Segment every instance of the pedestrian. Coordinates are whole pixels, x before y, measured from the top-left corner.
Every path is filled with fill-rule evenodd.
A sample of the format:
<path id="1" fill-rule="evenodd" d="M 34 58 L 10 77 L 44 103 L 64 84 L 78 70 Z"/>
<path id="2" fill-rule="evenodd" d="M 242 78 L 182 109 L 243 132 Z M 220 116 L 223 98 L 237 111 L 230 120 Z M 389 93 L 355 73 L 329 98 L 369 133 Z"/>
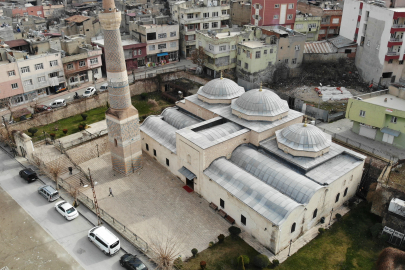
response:
<path id="1" fill-rule="evenodd" d="M 80 177 L 80 186 L 84 186 L 84 183 L 82 179 Z"/>
<path id="2" fill-rule="evenodd" d="M 113 195 L 111 187 L 109 187 L 109 196 L 115 197 L 113 196 L 115 195 Z"/>
<path id="3" fill-rule="evenodd" d="M 73 167 L 72 169 L 72 167 L 68 167 L 69 173 L 71 176 L 72 174 Z"/>

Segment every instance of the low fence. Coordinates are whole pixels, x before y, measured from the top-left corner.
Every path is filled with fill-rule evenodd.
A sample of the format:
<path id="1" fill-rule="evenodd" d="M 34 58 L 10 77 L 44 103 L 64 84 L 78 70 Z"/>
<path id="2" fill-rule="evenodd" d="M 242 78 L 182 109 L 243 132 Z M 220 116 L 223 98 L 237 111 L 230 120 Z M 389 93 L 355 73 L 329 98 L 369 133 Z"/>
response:
<path id="1" fill-rule="evenodd" d="M 183 71 L 187 70 L 185 65 L 184 66 L 166 67 L 156 67 L 153 69 L 148 69 L 143 72 L 142 71 L 138 71 L 128 75 L 129 82 L 131 83 L 137 80 L 144 79 L 152 78 L 158 76 L 156 75 L 161 74 L 173 72 Z"/>
<path id="2" fill-rule="evenodd" d="M 90 133 L 85 130 L 82 132 L 87 132 L 87 135 L 85 135 L 81 137 L 71 141 L 65 142 L 61 142 L 60 140 L 56 140 L 54 143 L 55 146 L 59 151 L 64 152 L 72 148 L 81 144 L 108 134 L 108 130 L 106 129 L 104 129 L 95 134 Z"/>

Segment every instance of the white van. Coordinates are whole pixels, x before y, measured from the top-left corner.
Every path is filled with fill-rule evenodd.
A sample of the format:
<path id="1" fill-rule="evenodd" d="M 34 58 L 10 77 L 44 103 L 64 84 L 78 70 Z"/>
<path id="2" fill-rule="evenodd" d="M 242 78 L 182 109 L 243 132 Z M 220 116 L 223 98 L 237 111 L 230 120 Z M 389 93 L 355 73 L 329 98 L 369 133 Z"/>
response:
<path id="1" fill-rule="evenodd" d="M 120 243 L 119 238 L 112 234 L 109 230 L 102 226 L 98 226 L 93 228 L 88 232 L 88 238 L 90 242 L 92 242 L 103 251 L 103 253 L 107 255 L 111 255 L 111 256 L 117 253 L 120 249 Z"/>
<path id="2" fill-rule="evenodd" d="M 99 91 L 102 92 L 108 90 L 108 83 L 105 83 L 101 85 Z"/>

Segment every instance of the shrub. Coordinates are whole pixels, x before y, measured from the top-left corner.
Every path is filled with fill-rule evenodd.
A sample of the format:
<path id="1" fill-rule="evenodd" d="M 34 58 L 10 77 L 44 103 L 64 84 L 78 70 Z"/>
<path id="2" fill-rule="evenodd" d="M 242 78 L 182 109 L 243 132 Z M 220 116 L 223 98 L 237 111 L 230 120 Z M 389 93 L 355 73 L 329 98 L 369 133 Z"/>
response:
<path id="1" fill-rule="evenodd" d="M 87 119 L 88 115 L 84 113 L 82 113 L 81 116 L 84 121 Z"/>
<path id="2" fill-rule="evenodd" d="M 140 96 L 141 100 L 146 100 L 148 96 L 148 94 L 146 93 L 142 93 Z"/>
<path id="3" fill-rule="evenodd" d="M 237 259 L 238 265 L 244 266 L 249 264 L 250 262 L 250 260 L 248 256 L 246 255 L 239 255 Z"/>
<path id="4" fill-rule="evenodd" d="M 85 129 L 83 125 L 79 124 L 78 129 L 81 131 Z"/>
<path id="5" fill-rule="evenodd" d="M 52 140 L 54 140 L 56 135 L 55 133 L 51 133 L 49 134 Z"/>
<path id="6" fill-rule="evenodd" d="M 319 228 L 318 231 L 321 235 L 325 232 L 325 229 L 323 228 Z"/>
<path id="7" fill-rule="evenodd" d="M 235 238 L 241 233 L 241 229 L 235 226 L 232 226 L 228 228 L 228 230 L 232 236 L 234 238 Z"/>
<path id="8" fill-rule="evenodd" d="M 106 104 L 107 109 L 111 108 L 110 107 L 108 100 Z"/>
<path id="9" fill-rule="evenodd" d="M 335 216 L 337 220 L 340 220 L 342 216 L 340 215 L 342 214 L 337 213 Z"/>
<path id="10" fill-rule="evenodd" d="M 194 256 L 195 258 L 198 253 L 198 250 L 195 248 L 194 247 L 191 251 L 191 253 L 193 254 L 193 258 Z"/>
<path id="11" fill-rule="evenodd" d="M 272 263 L 273 267 L 277 267 L 279 264 L 279 260 L 275 259 L 271 261 L 273 262 Z"/>
<path id="12" fill-rule="evenodd" d="M 67 134 L 68 130 L 69 129 L 64 129 L 62 130 L 64 134 Z"/>
<path id="13" fill-rule="evenodd" d="M 183 268 L 183 262 L 181 258 L 182 257 L 179 257 L 175 259 L 173 263 L 173 267 L 178 270 L 182 270 Z"/>
<path id="14" fill-rule="evenodd" d="M 382 230 L 383 229 L 383 225 L 381 223 L 377 223 L 373 225 L 370 229 L 371 236 L 374 238 L 377 238 L 379 234 Z"/>
<path id="15" fill-rule="evenodd" d="M 206 267 L 206 262 L 205 261 L 201 261 L 200 264 L 201 269 L 205 269 Z"/>
<path id="16" fill-rule="evenodd" d="M 255 256 L 252 261 L 255 266 L 262 269 L 263 268 L 267 267 L 270 263 L 269 259 L 266 255 L 260 254 L 256 256 Z"/>
<path id="17" fill-rule="evenodd" d="M 219 242 L 220 243 L 224 242 L 225 236 L 222 234 L 221 234 L 217 237 Z"/>
<path id="18" fill-rule="evenodd" d="M 33 137 L 35 134 L 38 130 L 39 129 L 33 128 L 29 128 L 28 130 L 29 134 L 30 132 Z"/>
<path id="19" fill-rule="evenodd" d="M 209 244 L 209 248 L 210 247 L 214 246 L 214 242 L 211 241 Z"/>

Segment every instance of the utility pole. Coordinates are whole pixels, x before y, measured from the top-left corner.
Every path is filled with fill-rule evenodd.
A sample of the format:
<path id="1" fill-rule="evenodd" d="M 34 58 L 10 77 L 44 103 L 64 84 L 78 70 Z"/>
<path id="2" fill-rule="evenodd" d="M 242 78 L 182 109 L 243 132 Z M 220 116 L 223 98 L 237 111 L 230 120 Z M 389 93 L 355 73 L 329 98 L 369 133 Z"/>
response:
<path id="1" fill-rule="evenodd" d="M 98 202 L 96 197 L 95 188 L 95 184 L 91 176 L 90 168 L 88 168 L 89 173 L 90 183 L 92 189 L 93 195 L 94 204 L 96 213 L 98 218 L 98 225 L 99 227 L 102 223 L 100 215 L 99 207 L 98 206 Z"/>

